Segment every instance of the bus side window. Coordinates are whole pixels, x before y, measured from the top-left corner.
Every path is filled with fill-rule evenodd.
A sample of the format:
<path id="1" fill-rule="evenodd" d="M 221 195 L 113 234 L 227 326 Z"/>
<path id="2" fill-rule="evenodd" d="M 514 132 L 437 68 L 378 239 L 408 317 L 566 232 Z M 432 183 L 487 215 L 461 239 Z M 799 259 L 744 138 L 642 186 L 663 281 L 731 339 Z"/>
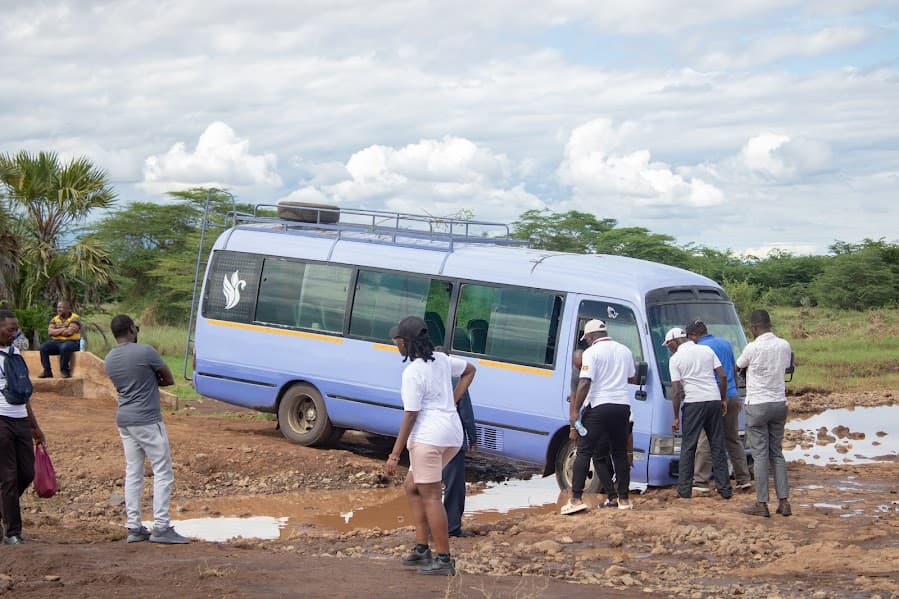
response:
<path id="1" fill-rule="evenodd" d="M 452 344 L 453 349 L 456 350 L 468 352 L 472 351 L 470 339 L 465 329 L 461 327 L 455 327 Z"/>

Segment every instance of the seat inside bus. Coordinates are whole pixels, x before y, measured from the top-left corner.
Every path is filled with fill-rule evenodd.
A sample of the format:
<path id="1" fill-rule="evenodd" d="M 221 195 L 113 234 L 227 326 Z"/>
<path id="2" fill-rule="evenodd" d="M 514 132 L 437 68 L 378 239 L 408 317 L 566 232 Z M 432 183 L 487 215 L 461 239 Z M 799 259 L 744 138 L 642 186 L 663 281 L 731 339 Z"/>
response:
<path id="1" fill-rule="evenodd" d="M 431 341 L 435 347 L 444 345 L 445 333 L 445 327 L 442 319 L 438 313 L 433 311 L 426 311 L 424 315 L 424 320 L 426 324 Z"/>

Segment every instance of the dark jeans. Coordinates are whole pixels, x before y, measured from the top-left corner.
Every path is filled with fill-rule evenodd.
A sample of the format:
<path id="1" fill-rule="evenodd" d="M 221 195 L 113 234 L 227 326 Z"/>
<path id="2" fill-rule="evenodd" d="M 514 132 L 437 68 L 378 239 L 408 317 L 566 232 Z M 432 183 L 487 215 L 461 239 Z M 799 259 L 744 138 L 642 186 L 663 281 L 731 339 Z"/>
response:
<path id="1" fill-rule="evenodd" d="M 462 517 L 465 509 L 466 488 L 465 483 L 465 457 L 466 451 L 463 445 L 456 454 L 443 469 L 443 479 L 445 487 L 444 494 L 444 505 L 447 516 L 448 531 L 449 535 L 458 534 L 461 530 Z"/>
<path id="2" fill-rule="evenodd" d="M 79 350 L 80 344 L 78 340 L 72 341 L 68 341 L 49 340 L 40 345 L 40 358 L 44 373 L 52 373 L 49 356 L 52 355 L 60 355 L 60 368 L 63 373 L 70 373 L 70 362 L 71 354 Z"/>
<path id="3" fill-rule="evenodd" d="M 692 494 L 695 455 L 701 431 L 705 431 L 709 442 L 712 456 L 712 469 L 718 494 L 728 497 L 732 494 L 725 448 L 722 406 L 721 401 L 704 401 L 683 404 L 681 449 L 679 462 L 678 495 L 689 498 Z"/>
<path id="4" fill-rule="evenodd" d="M 0 508 L 6 536 L 21 536 L 22 526 L 20 507 L 20 497 L 32 482 L 34 477 L 34 448 L 32 442 L 31 430 L 28 418 L 12 418 L 0 416 Z"/>
<path id="5" fill-rule="evenodd" d="M 629 469 L 627 457 L 627 442 L 629 426 L 630 407 L 625 405 L 602 404 L 598 406 L 585 408 L 580 419 L 588 431 L 587 435 L 578 438 L 576 455 L 572 477 L 572 497 L 578 499 L 582 496 L 591 458 L 604 491 L 611 498 L 617 496 L 625 501 L 629 496 Z M 616 473 L 617 493 L 613 484 L 606 457 L 607 452 L 611 453 L 612 462 Z"/>

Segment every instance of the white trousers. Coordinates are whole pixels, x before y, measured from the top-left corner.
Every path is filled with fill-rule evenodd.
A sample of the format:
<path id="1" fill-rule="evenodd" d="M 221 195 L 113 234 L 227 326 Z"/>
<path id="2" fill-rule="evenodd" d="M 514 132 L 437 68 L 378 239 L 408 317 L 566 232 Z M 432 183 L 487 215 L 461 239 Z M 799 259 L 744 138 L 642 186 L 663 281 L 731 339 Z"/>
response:
<path id="1" fill-rule="evenodd" d="M 174 480 L 169 444 L 164 424 L 160 422 L 155 424 L 138 426 L 118 427 L 123 444 L 126 464 L 124 490 L 127 525 L 129 529 L 139 529 L 141 525 L 141 497 L 143 486 L 145 459 L 149 459 L 153 473 L 153 512 L 155 529 L 163 530 L 170 526 L 169 511 L 172 485 Z"/>

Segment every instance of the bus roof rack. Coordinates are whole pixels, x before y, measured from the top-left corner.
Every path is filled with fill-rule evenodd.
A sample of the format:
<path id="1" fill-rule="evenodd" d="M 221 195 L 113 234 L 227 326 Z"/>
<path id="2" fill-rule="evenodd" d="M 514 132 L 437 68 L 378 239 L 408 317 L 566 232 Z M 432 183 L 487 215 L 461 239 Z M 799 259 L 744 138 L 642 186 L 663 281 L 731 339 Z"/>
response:
<path id="1" fill-rule="evenodd" d="M 232 213 L 234 227 L 258 225 L 276 225 L 275 231 L 305 234 L 358 241 L 427 247 L 451 251 L 455 243 L 477 243 L 525 247 L 529 245 L 526 240 L 513 239 L 508 224 L 498 222 L 395 212 L 297 203 L 289 206 L 303 210 L 303 220 L 286 219 L 275 215 L 283 212 L 284 204 L 256 204 L 252 214 Z"/>

